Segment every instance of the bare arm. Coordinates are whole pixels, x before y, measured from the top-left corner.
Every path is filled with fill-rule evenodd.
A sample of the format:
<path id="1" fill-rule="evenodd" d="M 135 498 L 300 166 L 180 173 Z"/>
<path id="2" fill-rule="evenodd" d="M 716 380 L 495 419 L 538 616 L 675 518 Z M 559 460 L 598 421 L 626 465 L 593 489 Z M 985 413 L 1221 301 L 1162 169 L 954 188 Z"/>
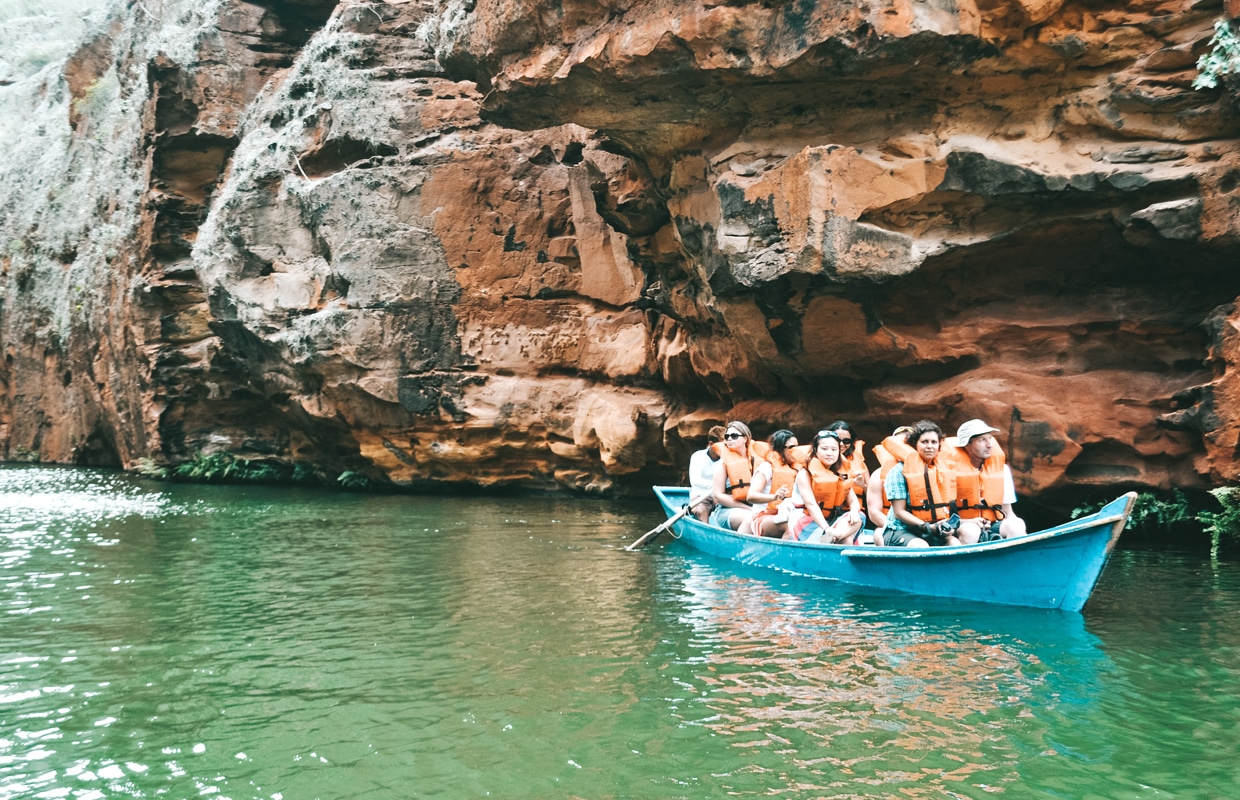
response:
<path id="1" fill-rule="evenodd" d="M 866 505 L 869 518 L 877 528 L 886 524 L 887 518 L 883 510 L 883 480 L 880 472 L 871 473 L 866 492 Z"/>
<path id="2" fill-rule="evenodd" d="M 922 531 L 923 521 L 906 509 L 907 501 L 904 499 L 893 499 L 891 502 L 891 515 L 905 524 L 905 526 L 914 531 Z"/>
<path id="3" fill-rule="evenodd" d="M 856 486 L 864 491 L 868 491 L 868 486 L 871 474 L 868 468 L 865 464 L 863 458 L 859 457 L 853 460 L 852 467 L 856 470 L 852 477 L 853 481 Z"/>
<path id="4" fill-rule="evenodd" d="M 753 482 L 749 490 L 748 497 L 748 501 L 753 504 L 763 504 L 784 499 L 787 495 L 787 492 L 781 489 L 780 493 L 773 494 L 768 492 L 768 480 L 765 472 L 755 469 L 753 477 Z"/>

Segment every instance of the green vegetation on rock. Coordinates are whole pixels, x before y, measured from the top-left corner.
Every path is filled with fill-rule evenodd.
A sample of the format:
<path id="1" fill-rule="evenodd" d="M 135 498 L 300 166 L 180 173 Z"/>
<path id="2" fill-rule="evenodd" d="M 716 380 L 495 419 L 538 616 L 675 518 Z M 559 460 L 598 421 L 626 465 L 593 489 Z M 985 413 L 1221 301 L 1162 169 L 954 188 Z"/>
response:
<path id="1" fill-rule="evenodd" d="M 1177 489 L 1165 496 L 1147 492 L 1139 494 L 1125 529 L 1140 535 L 1162 535 L 1189 527 L 1200 529 L 1211 538 L 1213 554 L 1217 555 L 1221 542 L 1240 543 L 1240 487 L 1222 487 L 1211 490 L 1208 494 L 1191 496 Z M 1071 517 L 1076 518 L 1099 510 L 1105 502 L 1094 502 L 1075 507 Z"/>
<path id="2" fill-rule="evenodd" d="M 1211 49 L 1198 60 L 1197 65 L 1199 72 L 1193 83 L 1193 88 L 1216 88 L 1221 80 L 1240 71 L 1240 40 L 1231 22 L 1225 19 L 1219 19 L 1214 26 L 1214 34 L 1210 42 Z"/>
<path id="3" fill-rule="evenodd" d="M 147 459 L 140 461 L 137 471 L 146 476 L 166 480 L 190 482 L 217 483 L 301 484 L 313 484 L 323 482 L 310 465 L 303 463 L 290 464 L 266 459 L 252 459 L 242 458 L 226 452 L 217 452 L 210 455 L 199 453 L 191 460 L 174 466 L 162 467 Z"/>
<path id="4" fill-rule="evenodd" d="M 1240 537 L 1240 487 L 1223 487 L 1212 490 L 1210 494 L 1218 501 L 1219 511 L 1204 509 L 1197 514 L 1197 520 L 1203 524 L 1206 532 L 1211 534 L 1217 543 L 1218 537 L 1225 535 L 1229 536 Z"/>
<path id="5" fill-rule="evenodd" d="M 1152 533 L 1171 528 L 1189 522 L 1195 522 L 1203 509 L 1201 503 L 1196 502 L 1177 488 L 1167 497 L 1161 497 L 1153 493 L 1140 493 L 1133 507 L 1126 528 L 1138 533 Z M 1076 518 L 1098 511 L 1106 502 L 1085 503 L 1072 511 L 1072 517 Z"/>
<path id="6" fill-rule="evenodd" d="M 180 482 L 285 485 L 325 485 L 334 484 L 344 489 L 361 490 L 373 488 L 373 481 L 362 473 L 351 470 L 343 471 L 334 479 L 305 462 L 292 463 L 262 458 L 257 459 L 245 458 L 226 452 L 208 454 L 199 453 L 189 461 L 171 466 L 160 465 L 150 458 L 139 459 L 134 470 L 141 475 L 153 479 Z"/>

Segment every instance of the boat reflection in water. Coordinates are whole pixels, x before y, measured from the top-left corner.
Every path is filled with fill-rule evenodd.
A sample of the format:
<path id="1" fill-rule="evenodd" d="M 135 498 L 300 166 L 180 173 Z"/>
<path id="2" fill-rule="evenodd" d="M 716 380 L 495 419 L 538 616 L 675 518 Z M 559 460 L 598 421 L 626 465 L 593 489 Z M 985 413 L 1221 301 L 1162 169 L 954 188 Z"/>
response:
<path id="1" fill-rule="evenodd" d="M 1046 770 L 1032 765 L 1056 755 L 1076 756 L 1052 741 L 1050 733 L 1087 716 L 1101 675 L 1114 669 L 1079 614 L 942 601 L 888 594 L 869 594 L 834 583 L 794 577 L 772 577 L 768 571 L 728 566 L 728 572 L 714 570 L 708 560 L 685 559 L 680 620 L 693 628 L 698 651 L 679 678 L 693 698 L 674 709 L 685 723 L 704 726 L 736 747 L 760 750 L 753 767 L 772 792 L 785 779 L 785 790 L 824 792 L 832 796 L 942 797 L 948 792 L 998 791 L 1025 783 Z M 1068 758 L 1052 769 L 1061 776 L 1066 761 L 1085 769 L 1082 759 Z"/>

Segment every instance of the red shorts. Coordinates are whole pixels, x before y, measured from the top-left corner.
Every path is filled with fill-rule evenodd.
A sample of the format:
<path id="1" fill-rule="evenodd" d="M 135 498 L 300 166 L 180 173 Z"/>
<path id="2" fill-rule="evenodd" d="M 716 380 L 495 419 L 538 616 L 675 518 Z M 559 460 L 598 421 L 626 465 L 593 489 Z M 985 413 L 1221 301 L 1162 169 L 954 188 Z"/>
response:
<path id="1" fill-rule="evenodd" d="M 798 541 L 803 541 L 820 529 L 809 514 L 803 512 L 799 515 L 789 520 L 788 529 L 794 539 Z"/>

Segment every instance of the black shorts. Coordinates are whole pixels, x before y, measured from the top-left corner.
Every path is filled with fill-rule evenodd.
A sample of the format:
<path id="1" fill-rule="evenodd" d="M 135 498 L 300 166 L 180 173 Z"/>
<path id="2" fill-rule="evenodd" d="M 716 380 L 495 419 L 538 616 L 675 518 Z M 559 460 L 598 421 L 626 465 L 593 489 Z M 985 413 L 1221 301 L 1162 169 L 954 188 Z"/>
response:
<path id="1" fill-rule="evenodd" d="M 899 529 L 885 528 L 883 534 L 883 541 L 885 546 L 906 546 L 915 539 L 921 538 L 916 534 L 903 528 Z"/>
<path id="2" fill-rule="evenodd" d="M 1002 520 L 997 520 L 992 522 L 988 530 L 983 531 L 979 539 L 979 542 L 995 541 L 1004 538 L 1000 532 Z"/>

